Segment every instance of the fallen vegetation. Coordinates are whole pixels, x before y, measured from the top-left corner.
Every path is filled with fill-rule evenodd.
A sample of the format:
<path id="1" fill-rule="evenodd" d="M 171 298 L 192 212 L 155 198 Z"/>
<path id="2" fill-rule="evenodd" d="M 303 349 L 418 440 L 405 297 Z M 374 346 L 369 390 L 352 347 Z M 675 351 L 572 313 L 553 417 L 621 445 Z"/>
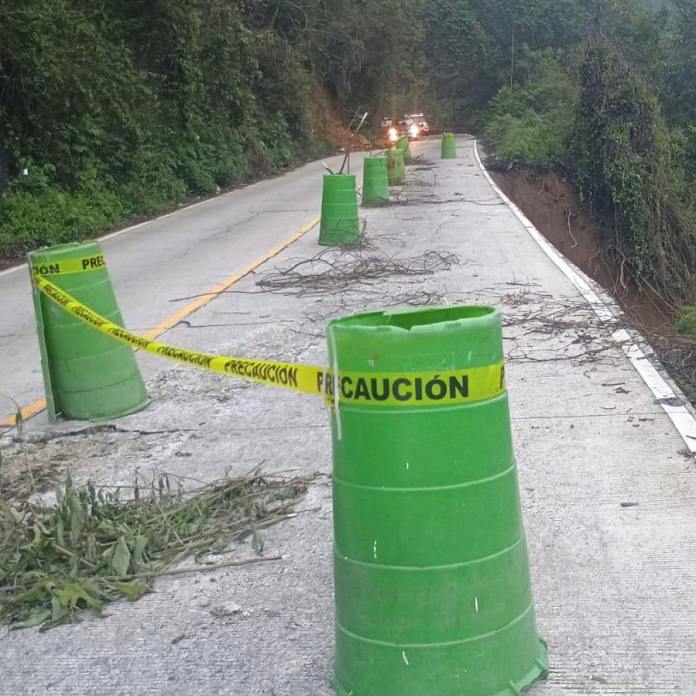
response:
<path id="1" fill-rule="evenodd" d="M 6 498 L 0 502 L 0 620 L 15 628 L 41 625 L 42 629 L 80 620 L 80 614 L 85 608 L 99 615 L 106 604 L 120 598 L 137 600 L 150 590 L 154 578 L 280 559 L 263 556 L 263 540 L 259 530 L 293 516 L 293 505 L 307 492 L 308 479 L 265 475 L 257 471 L 240 478 L 226 478 L 186 490 L 183 479 L 162 473 L 148 480 L 138 473 L 132 486 L 100 487 L 90 484 L 75 486 L 69 475 L 51 504 Z M 256 557 L 219 563 L 209 561 L 210 554 L 223 553 L 233 543 L 249 536 Z M 189 556 L 198 563 L 182 568 L 172 567 Z"/>
<path id="2" fill-rule="evenodd" d="M 361 249 L 327 249 L 308 259 L 294 260 L 286 267 L 277 269 L 267 274 L 256 283 L 258 287 L 268 292 L 309 297 L 320 297 L 352 289 L 362 285 L 372 285 L 392 276 L 417 277 L 430 276 L 442 271 L 446 271 L 461 263 L 461 258 L 454 253 L 430 250 L 414 257 L 381 256 L 377 254 L 366 254 Z"/>

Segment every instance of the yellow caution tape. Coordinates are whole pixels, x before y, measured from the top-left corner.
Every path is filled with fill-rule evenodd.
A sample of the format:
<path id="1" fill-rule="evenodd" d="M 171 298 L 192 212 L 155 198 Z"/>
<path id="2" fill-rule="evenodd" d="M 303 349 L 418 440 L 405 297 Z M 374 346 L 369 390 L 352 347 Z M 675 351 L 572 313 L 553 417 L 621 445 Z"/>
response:
<path id="1" fill-rule="evenodd" d="M 32 270 L 35 275 L 44 276 L 60 275 L 71 274 L 94 271 L 106 268 L 106 263 L 102 254 L 98 254 L 79 258 L 62 259 L 49 262 L 39 263 L 32 263 Z"/>
<path id="2" fill-rule="evenodd" d="M 178 362 L 214 372 L 317 396 L 323 396 L 332 403 L 337 392 L 341 404 L 363 406 L 426 406 L 471 403 L 495 398 L 506 392 L 504 363 L 453 371 L 392 373 L 356 372 L 340 372 L 335 379 L 330 370 L 322 367 L 271 361 L 213 355 L 171 346 L 136 335 L 97 314 L 39 275 L 35 275 L 34 280 L 38 289 L 71 314 L 100 332 L 137 349 Z"/>

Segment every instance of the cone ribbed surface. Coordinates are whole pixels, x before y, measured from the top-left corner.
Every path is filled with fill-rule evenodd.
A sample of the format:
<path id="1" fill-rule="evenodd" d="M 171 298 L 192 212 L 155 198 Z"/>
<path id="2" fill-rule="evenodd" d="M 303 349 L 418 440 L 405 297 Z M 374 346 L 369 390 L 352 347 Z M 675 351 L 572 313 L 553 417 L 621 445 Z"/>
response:
<path id="1" fill-rule="evenodd" d="M 497 396 L 471 403 L 395 407 L 345 404 L 332 413 L 335 552 L 336 642 L 336 689 L 340 696 L 513 696 L 547 672 L 546 649 L 537 632 L 509 418 L 508 401 L 501 376 Z M 330 364 L 342 371 L 376 374 L 373 385 L 382 383 L 383 376 L 419 372 L 463 370 L 493 366 L 500 372 L 503 359 L 500 313 L 489 307 L 458 307 L 403 313 L 375 313 L 334 321 L 329 327 Z"/>
<path id="2" fill-rule="evenodd" d="M 132 349 L 97 331 L 71 315 L 35 289 L 34 300 L 49 414 L 52 421 L 60 414 L 67 419 L 84 420 L 98 420 L 114 418 L 138 411 L 148 404 L 148 396 Z M 104 262 L 100 245 L 95 242 L 80 244 L 67 244 L 32 252 L 28 255 L 30 268 L 36 268 L 45 273 L 48 280 L 100 315 L 121 326 L 123 322 Z"/>
<path id="3" fill-rule="evenodd" d="M 388 179 L 390 185 L 400 185 L 405 183 L 405 165 L 402 151 L 397 149 L 391 149 L 387 151 Z"/>
<path id="4" fill-rule="evenodd" d="M 442 138 L 441 153 L 442 159 L 457 159 L 456 141 L 456 136 L 452 133 L 445 133 Z"/>
<path id="5" fill-rule="evenodd" d="M 398 139 L 396 144 L 396 148 L 402 152 L 404 159 L 405 164 L 411 159 L 410 142 L 408 136 L 404 136 Z"/>
<path id="6" fill-rule="evenodd" d="M 389 204 L 390 200 L 390 195 L 387 160 L 386 157 L 366 157 L 364 161 L 363 184 L 363 189 L 362 202 L 364 206 L 376 206 Z"/>
<path id="7" fill-rule="evenodd" d="M 354 175 L 328 175 L 324 177 L 320 233 L 319 244 L 327 246 L 338 246 L 355 242 L 359 239 L 359 225 L 358 204 L 356 186 L 356 179 Z"/>

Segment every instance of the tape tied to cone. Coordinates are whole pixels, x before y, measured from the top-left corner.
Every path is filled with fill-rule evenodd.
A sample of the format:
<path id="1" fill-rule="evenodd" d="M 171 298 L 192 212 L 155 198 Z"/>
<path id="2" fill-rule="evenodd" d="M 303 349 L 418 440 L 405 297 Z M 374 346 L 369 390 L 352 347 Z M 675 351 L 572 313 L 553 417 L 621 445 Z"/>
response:
<path id="1" fill-rule="evenodd" d="M 99 315 L 56 286 L 44 277 L 36 275 L 33 280 L 40 291 L 70 314 L 97 331 L 132 347 L 166 359 L 204 370 L 325 398 L 330 403 L 337 402 L 345 406 L 382 407 L 428 407 L 484 401 L 501 395 L 506 392 L 504 362 L 458 370 L 381 372 L 349 371 L 335 373 L 324 367 L 248 358 L 215 355 L 172 346 L 137 335 Z"/>

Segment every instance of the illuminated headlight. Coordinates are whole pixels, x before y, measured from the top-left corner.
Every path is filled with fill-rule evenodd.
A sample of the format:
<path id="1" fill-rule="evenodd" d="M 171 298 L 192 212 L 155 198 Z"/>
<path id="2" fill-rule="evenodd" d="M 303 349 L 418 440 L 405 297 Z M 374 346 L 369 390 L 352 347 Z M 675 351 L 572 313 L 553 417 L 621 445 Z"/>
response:
<path id="1" fill-rule="evenodd" d="M 410 135 L 415 138 L 419 135 L 420 131 L 419 127 L 415 124 L 414 124 L 410 127 L 409 131 Z"/>
<path id="2" fill-rule="evenodd" d="M 390 141 L 395 142 L 398 140 L 398 133 L 396 129 L 397 128 L 390 128 L 388 133 Z"/>

